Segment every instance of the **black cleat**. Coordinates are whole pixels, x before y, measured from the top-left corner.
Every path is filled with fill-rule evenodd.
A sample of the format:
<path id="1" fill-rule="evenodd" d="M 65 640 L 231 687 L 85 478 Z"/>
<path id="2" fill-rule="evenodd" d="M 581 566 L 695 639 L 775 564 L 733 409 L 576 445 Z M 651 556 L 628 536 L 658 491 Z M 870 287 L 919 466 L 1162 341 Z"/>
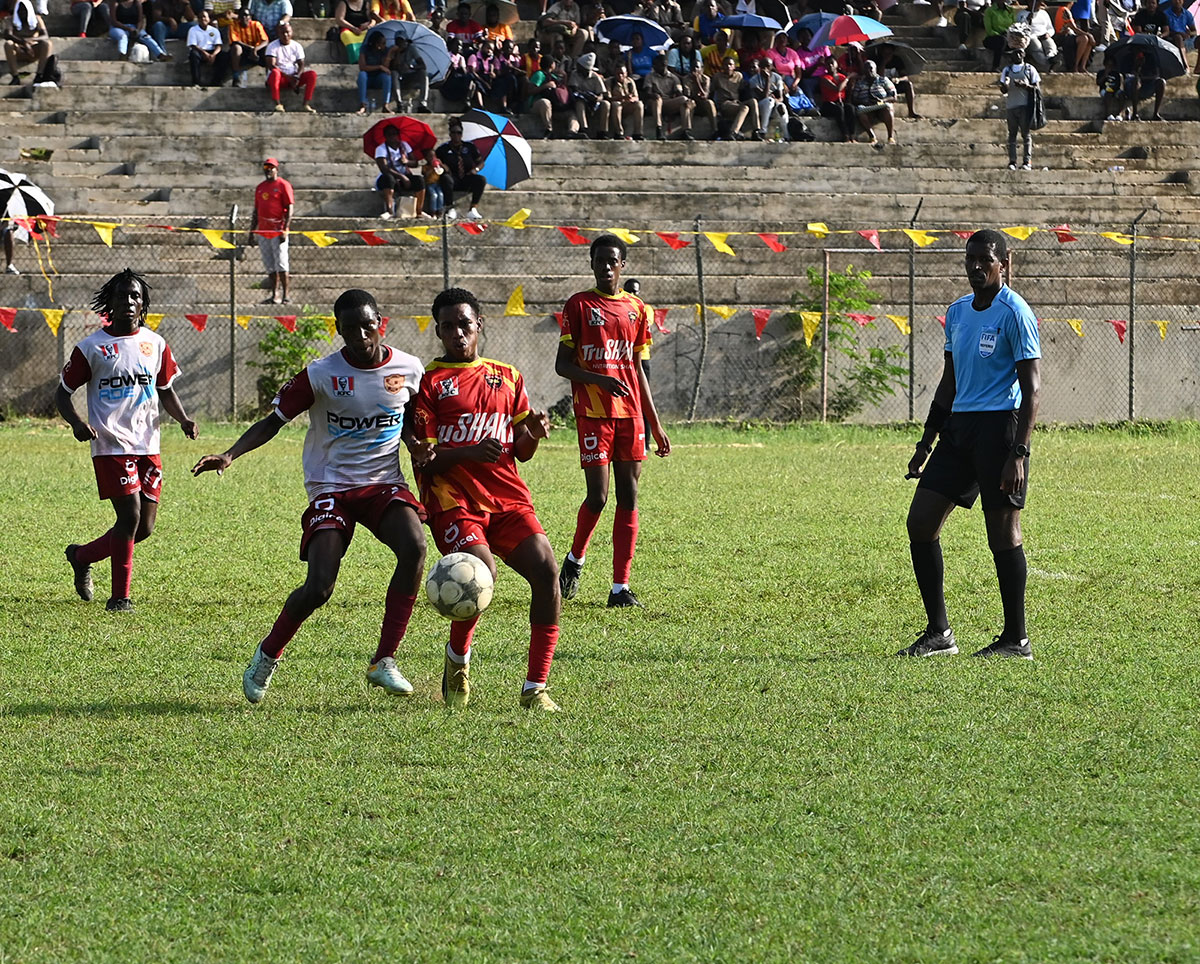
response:
<path id="1" fill-rule="evenodd" d="M 928 628 L 918 635 L 914 644 L 897 652 L 897 656 L 913 657 L 942 656 L 956 655 L 958 652 L 953 631 L 949 629 L 944 632 Z"/>
<path id="2" fill-rule="evenodd" d="M 106 603 L 105 609 L 110 612 L 131 612 L 135 609 L 131 598 L 125 597 L 123 598 L 110 598 Z"/>
<path id="3" fill-rule="evenodd" d="M 607 608 L 624 608 L 635 607 L 642 608 L 642 605 L 636 596 L 630 589 L 626 588 L 618 592 L 610 592 L 607 604 Z"/>
<path id="4" fill-rule="evenodd" d="M 83 601 L 91 601 L 93 597 L 93 583 L 90 564 L 81 563 L 76 560 L 76 553 L 80 546 L 76 544 L 66 546 L 65 555 L 74 572 L 74 589 Z"/>
<path id="5" fill-rule="evenodd" d="M 566 600 L 572 599 L 576 596 L 583 563 L 575 562 L 568 558 L 564 558 L 559 575 L 559 582 L 562 598 Z"/>
<path id="6" fill-rule="evenodd" d="M 1002 657 L 1017 658 L 1032 661 L 1034 658 L 1028 637 L 1017 641 L 1004 639 L 1000 636 L 996 636 L 991 644 L 972 654 L 973 657 Z"/>

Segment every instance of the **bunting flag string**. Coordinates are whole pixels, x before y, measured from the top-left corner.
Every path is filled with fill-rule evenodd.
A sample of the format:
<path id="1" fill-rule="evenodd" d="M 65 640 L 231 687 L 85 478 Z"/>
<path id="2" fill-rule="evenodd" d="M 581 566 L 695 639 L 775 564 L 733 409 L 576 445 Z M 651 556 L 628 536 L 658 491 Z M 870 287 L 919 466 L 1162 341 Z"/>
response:
<path id="1" fill-rule="evenodd" d="M 863 327 L 869 325 L 876 320 L 876 316 L 858 312 L 846 312 L 845 316 L 859 325 Z"/>
<path id="2" fill-rule="evenodd" d="M 93 227 L 99 236 L 101 240 L 107 247 L 111 248 L 113 243 L 113 232 L 119 225 L 112 223 L 91 222 Z"/>
<path id="3" fill-rule="evenodd" d="M 523 285 L 518 285 L 513 291 L 508 299 L 504 313 L 504 316 L 526 316 Z"/>
<path id="4" fill-rule="evenodd" d="M 208 314 L 186 314 L 185 318 L 192 324 L 196 331 L 200 332 L 204 332 L 207 324 Z"/>
<path id="5" fill-rule="evenodd" d="M 726 232 L 704 232 L 704 235 L 710 242 L 717 251 L 732 256 L 737 256 L 732 247 L 726 242 L 730 234 Z"/>
<path id="6" fill-rule="evenodd" d="M 293 315 L 287 315 L 285 316 L 272 316 L 290 333 L 295 333 L 296 329 L 297 316 Z"/>
<path id="7" fill-rule="evenodd" d="M 882 250 L 879 238 L 879 231 L 874 229 L 860 230 L 856 233 L 872 244 L 872 246 L 878 250 Z"/>
<path id="8" fill-rule="evenodd" d="M 1120 342 L 1123 344 L 1127 328 L 1127 322 L 1124 320 L 1119 320 L 1109 319 L 1108 322 L 1114 329 L 1118 336 Z"/>
<path id="9" fill-rule="evenodd" d="M 367 245 L 372 246 L 386 245 L 391 242 L 378 236 L 375 231 L 369 230 L 356 230 L 353 233 L 360 237 Z"/>
<path id="10" fill-rule="evenodd" d="M 809 222 L 806 227 L 806 231 L 819 239 L 823 239 L 831 233 L 827 225 L 823 222 Z"/>
<path id="11" fill-rule="evenodd" d="M 45 320 L 53 335 L 57 337 L 65 312 L 63 309 L 50 309 L 44 308 L 39 310 Z"/>
<path id="12" fill-rule="evenodd" d="M 327 334 L 331 340 L 335 337 L 337 333 L 335 316 L 331 315 L 325 315 L 320 318 L 324 322 Z"/>
<path id="13" fill-rule="evenodd" d="M 728 320 L 737 313 L 739 309 L 733 307 L 721 305 L 708 305 L 708 308 L 723 319 Z"/>
<path id="14" fill-rule="evenodd" d="M 318 246 L 322 248 L 330 246 L 336 243 L 338 239 L 323 231 L 306 231 L 304 232 L 298 232 Z"/>
<path id="15" fill-rule="evenodd" d="M 1023 241 L 1027 239 L 1038 230 L 1035 226 L 1014 226 L 1001 228 L 1002 231 L 1015 239 Z"/>
<path id="16" fill-rule="evenodd" d="M 968 240 L 972 236 L 974 232 L 972 231 L 955 230 L 952 233 L 959 238 L 963 240 Z"/>
<path id="17" fill-rule="evenodd" d="M 482 235 L 486 229 L 486 225 L 474 222 L 459 222 L 458 227 L 465 232 L 474 236 Z"/>
<path id="18" fill-rule="evenodd" d="M 900 333 L 907 336 L 911 333 L 911 328 L 908 317 L 901 315 L 888 314 L 884 316 L 896 326 Z"/>
<path id="19" fill-rule="evenodd" d="M 671 232 L 654 232 L 661 240 L 674 250 L 678 250 L 690 246 L 692 242 L 681 239 L 679 233 Z"/>
<path id="20" fill-rule="evenodd" d="M 653 310 L 653 322 L 658 331 L 662 334 L 670 334 L 672 331 L 665 326 L 665 319 L 669 309 L 667 308 L 657 308 Z M 559 312 L 555 314 L 561 328 L 562 324 L 562 313 Z"/>
<path id="21" fill-rule="evenodd" d="M 144 320 L 145 325 L 153 331 L 157 331 L 165 315 L 161 313 L 147 313 Z"/>
<path id="22" fill-rule="evenodd" d="M 568 241 L 571 245 L 584 246 L 589 245 L 589 241 L 581 235 L 577 227 L 560 226 L 558 229 Z"/>
<path id="23" fill-rule="evenodd" d="M 925 230 L 902 229 L 904 234 L 919 247 L 924 248 L 934 243 L 938 238 Z"/>
<path id="24" fill-rule="evenodd" d="M 237 325 L 244 329 L 248 329 L 249 323 L 252 317 L 248 315 L 238 315 L 235 319 Z"/>
<path id="25" fill-rule="evenodd" d="M 418 226 L 416 227 L 407 227 L 402 230 L 415 239 L 424 243 L 435 243 L 440 237 L 430 234 L 429 226 Z"/>
<path id="26" fill-rule="evenodd" d="M 380 334 L 385 336 L 387 330 L 390 319 L 387 315 L 380 318 Z"/>
<path id="27" fill-rule="evenodd" d="M 1050 229 L 1055 235 L 1060 244 L 1070 242 L 1074 242 L 1078 240 L 1075 236 L 1071 234 L 1069 225 L 1064 223 Z"/>
<path id="28" fill-rule="evenodd" d="M 217 249 L 233 249 L 237 246 L 224 238 L 225 231 L 210 229 L 200 229 L 200 232 L 212 246 Z"/>
<path id="29" fill-rule="evenodd" d="M 1167 327 L 1169 323 L 1166 321 L 1153 321 L 1152 323 L 1158 327 L 1160 335 L 1160 340 L 1165 341 Z"/>
<path id="30" fill-rule="evenodd" d="M 417 326 L 420 332 L 424 333 L 433 321 L 433 316 L 415 316 L 413 319 Z"/>
<path id="31" fill-rule="evenodd" d="M 814 337 L 822 319 L 822 313 L 815 311 L 802 311 L 800 314 L 805 342 L 807 346 L 811 347 Z"/>
<path id="32" fill-rule="evenodd" d="M 1066 322 L 1079 337 L 1084 337 L 1081 320 L 1077 319 L 1067 319 Z"/>
<path id="33" fill-rule="evenodd" d="M 531 216 L 532 212 L 529 208 L 522 208 L 501 223 L 504 226 L 516 229 L 526 229 L 525 221 Z"/>
<path id="34" fill-rule="evenodd" d="M 758 236 L 768 248 L 776 253 L 781 253 L 787 250 L 787 245 L 783 244 L 779 239 L 779 235 L 775 233 L 759 233 Z"/>
<path id="35" fill-rule="evenodd" d="M 640 237 L 627 229 L 618 227 L 614 228 L 610 227 L 607 232 L 617 237 L 629 246 L 640 242 Z"/>

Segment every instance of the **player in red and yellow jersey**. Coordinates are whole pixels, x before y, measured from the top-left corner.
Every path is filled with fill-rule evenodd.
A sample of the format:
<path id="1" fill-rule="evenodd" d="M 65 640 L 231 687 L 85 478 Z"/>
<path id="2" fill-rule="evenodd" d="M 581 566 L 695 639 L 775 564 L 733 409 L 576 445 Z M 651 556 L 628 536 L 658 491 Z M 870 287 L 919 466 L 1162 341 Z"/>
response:
<path id="1" fill-rule="evenodd" d="M 650 344 L 649 311 L 637 296 L 621 290 L 620 273 L 626 263 L 627 246 L 614 235 L 602 235 L 590 244 L 590 259 L 597 287 L 571 296 L 563 310 L 563 331 L 556 361 L 556 373 L 570 380 L 587 494 L 579 509 L 572 548 L 564 560 L 559 579 L 563 598 L 575 597 L 587 547 L 607 500 L 611 463 L 616 481 L 617 506 L 613 531 L 613 581 L 607 605 L 615 608 L 641 605 L 629 586 L 638 528 L 637 494 L 642 462 L 646 459 L 644 415 L 660 457 L 670 454 L 670 442 L 660 422 L 640 360 Z"/>
<path id="2" fill-rule="evenodd" d="M 444 346 L 444 355 L 428 364 L 412 409 L 413 459 L 421 496 L 436 545 L 444 553 L 467 552 L 479 557 L 496 577 L 495 553 L 531 585 L 529 667 L 519 703 L 526 708 L 557 711 L 545 688 L 558 635 L 561 604 L 554 553 L 533 508 L 529 491 L 517 471 L 516 461 L 529 461 L 550 429 L 548 415 L 531 411 L 521 374 L 511 366 L 478 356 L 478 338 L 483 322 L 478 300 L 466 289 L 452 288 L 439 293 L 432 306 L 437 334 Z M 465 706 L 469 698 L 469 655 L 476 619 L 452 622 L 441 690 L 448 706 Z"/>

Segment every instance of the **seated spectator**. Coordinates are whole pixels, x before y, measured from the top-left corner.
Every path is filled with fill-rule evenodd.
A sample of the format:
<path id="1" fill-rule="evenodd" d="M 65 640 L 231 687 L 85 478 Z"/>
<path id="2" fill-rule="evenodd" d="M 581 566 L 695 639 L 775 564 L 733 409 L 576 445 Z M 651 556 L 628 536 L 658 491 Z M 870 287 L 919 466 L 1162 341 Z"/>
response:
<path id="1" fill-rule="evenodd" d="M 703 60 L 695 46 L 695 42 L 692 34 L 688 33 L 683 35 L 677 45 L 670 48 L 667 53 L 667 68 L 681 77 L 689 75 L 698 64 L 703 70 Z"/>
<path id="2" fill-rule="evenodd" d="M 1111 52 L 1105 51 L 1103 66 L 1097 74 L 1097 85 L 1101 99 L 1102 111 L 1107 121 L 1115 121 L 1129 118 L 1129 108 L 1125 100 L 1125 76 L 1115 67 L 1115 57 Z"/>
<path id="3" fill-rule="evenodd" d="M 959 0 L 954 20 L 958 32 L 959 42 L 959 50 L 965 52 L 971 49 L 968 45 L 972 32 L 985 29 L 984 17 L 987 6 L 987 0 Z"/>
<path id="4" fill-rule="evenodd" d="M 702 63 L 697 61 L 693 63 L 692 70 L 681 78 L 685 93 L 691 102 L 693 118 L 700 117 L 705 118 L 711 122 L 715 132 L 716 124 L 716 107 L 711 96 L 711 80 L 704 71 Z"/>
<path id="5" fill-rule="evenodd" d="M 895 47 L 885 43 L 874 47 L 871 53 L 881 75 L 891 81 L 900 96 L 905 99 L 909 119 L 921 119 L 921 115 L 915 112 L 915 88 L 908 74 L 908 65 Z M 1042 0 L 1032 0 L 1032 7 L 1036 7 Z"/>
<path id="6" fill-rule="evenodd" d="M 854 142 L 858 129 L 857 117 L 848 95 L 850 82 L 849 76 L 840 70 L 834 57 L 830 54 L 826 57 L 823 75 L 819 78 L 818 95 L 819 110 L 822 116 L 832 119 L 837 122 L 844 142 Z"/>
<path id="7" fill-rule="evenodd" d="M 658 140 L 665 140 L 663 121 L 664 113 L 679 116 L 681 123 L 681 140 L 694 140 L 691 130 L 692 112 L 692 100 L 685 94 L 680 77 L 667 70 L 667 59 L 665 54 L 659 53 L 654 56 L 651 71 L 642 82 L 642 96 L 655 129 L 655 135 Z"/>
<path id="8" fill-rule="evenodd" d="M 384 209 L 380 216 L 381 220 L 389 220 L 395 216 L 394 196 L 398 193 L 412 195 L 415 199 L 415 214 L 420 218 L 423 213 L 425 190 L 424 178 L 409 168 L 420 163 L 411 146 L 403 140 L 398 126 L 390 125 L 384 129 L 384 141 L 375 149 L 374 156 L 379 172 L 374 181 L 374 189 L 380 192 L 383 199 Z"/>
<path id="9" fill-rule="evenodd" d="M 515 41 L 511 27 L 507 24 L 501 23 L 499 6 L 494 3 L 488 3 L 485 9 L 485 21 L 484 25 L 487 39 L 491 40 L 496 47 L 504 40 Z"/>
<path id="10" fill-rule="evenodd" d="M 585 1 L 582 6 L 582 18 L 579 24 L 579 32 L 577 39 L 580 50 L 594 49 L 602 44 L 597 31 L 597 25 L 606 15 L 606 8 L 602 2 L 590 2 Z"/>
<path id="11" fill-rule="evenodd" d="M 1192 13 L 1184 7 L 1183 0 L 1171 0 L 1170 5 L 1163 11 L 1167 22 L 1166 39 L 1178 47 L 1181 55 L 1186 61 L 1186 51 L 1189 44 L 1196 35 L 1196 27 Z"/>
<path id="12" fill-rule="evenodd" d="M 463 52 L 463 46 L 457 37 L 449 37 L 446 41 L 448 52 L 450 56 L 449 65 L 446 76 L 442 79 L 440 90 L 442 99 L 465 106 L 471 83 L 467 67 L 467 60 Z M 398 98 L 400 95 L 400 84 L 397 80 L 396 85 Z M 397 62 L 394 54 L 393 65 Z"/>
<path id="13" fill-rule="evenodd" d="M 775 71 L 783 78 L 789 89 L 793 89 L 798 85 L 803 73 L 803 67 L 800 54 L 789 46 L 787 34 L 780 32 L 775 35 L 772 48 L 766 53 Z"/>
<path id="14" fill-rule="evenodd" d="M 725 15 L 721 10 L 717 0 L 705 0 L 703 7 L 697 14 L 692 22 L 692 26 L 696 36 L 701 44 L 713 43 L 721 22 L 725 19 Z"/>
<path id="15" fill-rule="evenodd" d="M 682 37 L 687 29 L 682 10 L 678 0 L 643 0 L 639 8 L 641 12 L 637 14 L 653 21 L 664 27 L 673 39 Z"/>
<path id="16" fill-rule="evenodd" d="M 14 265 L 14 236 L 18 230 L 16 224 L 11 220 L 1 220 L 0 225 L 0 232 L 5 260 L 5 273 L 9 275 L 19 275 L 21 271 Z"/>
<path id="17" fill-rule="evenodd" d="M 243 88 L 247 87 L 246 70 L 250 67 L 262 64 L 262 56 L 270 40 L 261 24 L 251 18 L 248 5 L 238 8 L 236 20 L 229 26 L 227 33 L 228 37 L 229 67 L 233 73 L 233 86 Z"/>
<path id="18" fill-rule="evenodd" d="M 755 141 L 766 141 L 772 119 L 778 119 L 783 139 L 790 140 L 787 128 L 786 87 L 782 78 L 773 68 L 769 58 L 763 57 L 754 61 L 743 81 L 741 99 L 752 104 L 756 112 L 757 124 L 752 136 Z"/>
<path id="19" fill-rule="evenodd" d="M 732 58 L 736 69 L 739 61 L 737 52 L 729 46 L 730 37 L 732 32 L 726 28 L 720 28 L 716 31 L 714 43 L 701 47 L 700 53 L 705 65 L 705 71 L 710 77 L 714 77 L 724 72 L 723 64 L 725 59 Z"/>
<path id="20" fill-rule="evenodd" d="M 276 37 L 279 24 L 289 22 L 293 14 L 293 8 L 290 0 L 250 0 L 249 5 L 252 19 L 260 23 L 269 39 Z"/>
<path id="21" fill-rule="evenodd" d="M 1006 96 L 1009 170 L 1016 170 L 1016 142 L 1019 133 L 1023 141 L 1023 170 L 1031 170 L 1032 155 L 1031 110 L 1032 93 L 1040 83 L 1040 76 L 1033 66 L 1026 63 L 1023 49 L 1015 48 L 1008 52 L 1013 62 L 1004 68 L 1000 76 L 1000 89 Z"/>
<path id="22" fill-rule="evenodd" d="M 570 109 L 570 92 L 558 60 L 551 55 L 544 55 L 540 67 L 530 80 L 529 84 L 530 98 L 529 111 L 544 128 L 543 137 L 551 137 L 553 115 Z"/>
<path id="23" fill-rule="evenodd" d="M 466 217 L 471 220 L 482 220 L 482 215 L 478 209 L 487 183 L 479 171 L 483 165 L 479 152 L 473 143 L 463 141 L 463 124 L 460 118 L 452 117 L 449 122 L 449 141 L 440 145 L 434 153 L 442 168 L 438 182 L 448 209 L 447 216 L 451 221 L 458 217 L 455 207 L 455 194 L 469 190 L 471 196 L 470 205 Z"/>
<path id="24" fill-rule="evenodd" d="M 1131 120 L 1139 120 L 1139 101 L 1154 96 L 1154 112 L 1151 118 L 1156 121 L 1162 121 L 1160 112 L 1165 93 L 1165 83 L 1161 75 L 1157 59 L 1140 50 L 1133 56 L 1133 71 L 1126 76 L 1125 97 L 1131 109 Z"/>
<path id="25" fill-rule="evenodd" d="M 1070 5 L 1064 4 L 1055 12 L 1055 36 L 1059 46 L 1063 52 L 1063 67 L 1078 73 L 1087 72 L 1089 62 L 1096 43 L 1091 33 L 1079 25 L 1073 15 Z"/>
<path id="26" fill-rule="evenodd" d="M 624 139 L 643 140 L 643 106 L 639 96 L 637 84 L 631 76 L 625 63 L 619 63 L 613 76 L 608 82 L 609 96 L 612 107 L 610 114 L 610 130 L 615 138 Z M 631 134 L 625 133 L 627 126 Z"/>
<path id="27" fill-rule="evenodd" d="M 371 0 L 338 0 L 334 14 L 334 25 L 345 51 L 346 63 L 357 63 L 363 42 L 369 29 L 380 21 L 372 9 Z"/>
<path id="28" fill-rule="evenodd" d="M 275 105 L 275 112 L 285 112 L 280 96 L 283 89 L 303 91 L 303 110 L 312 113 L 316 112 L 311 103 L 315 89 L 317 78 L 315 71 L 306 68 L 304 48 L 293 37 L 292 28 L 290 22 L 281 22 L 277 28 L 277 38 L 265 48 L 263 58 L 267 72 L 266 87 Z"/>
<path id="29" fill-rule="evenodd" d="M 94 15 L 102 25 L 104 32 L 107 33 L 110 26 L 108 19 L 108 5 L 107 0 L 75 0 L 71 4 L 70 11 L 72 15 L 76 17 L 79 37 L 86 37 L 91 21 Z"/>
<path id="30" fill-rule="evenodd" d="M 397 33 L 390 57 L 391 86 L 395 93 L 397 111 L 406 110 L 406 90 L 415 93 L 418 113 L 429 113 L 429 81 L 427 67 L 417 50 L 405 36 Z M 469 85 L 469 81 L 463 88 L 461 99 L 465 101 Z M 454 93 L 453 85 L 450 93 Z"/>
<path id="31" fill-rule="evenodd" d="M 1133 14 L 1131 21 L 1135 31 L 1141 33 L 1148 33 L 1163 36 L 1168 32 L 1168 19 L 1166 15 L 1159 7 L 1157 0 L 1142 0 L 1139 9 Z"/>
<path id="32" fill-rule="evenodd" d="M 546 10 L 537 23 L 537 29 L 543 44 L 552 47 L 556 39 L 562 39 L 565 47 L 569 44 L 575 57 L 582 52 L 587 37 L 581 33 L 582 11 L 576 0 L 559 0 Z"/>
<path id="33" fill-rule="evenodd" d="M 527 41 L 521 55 L 522 68 L 526 78 L 530 78 L 539 70 L 542 53 L 541 41 L 534 37 Z"/>
<path id="34" fill-rule="evenodd" d="M 360 115 L 367 114 L 369 105 L 368 94 L 369 89 L 379 89 L 381 93 L 380 103 L 386 107 L 390 103 L 393 83 L 391 60 L 396 47 L 388 48 L 386 35 L 379 30 L 369 34 L 367 41 L 361 46 L 358 65 L 357 88 L 360 106 L 356 113 Z"/>
<path id="35" fill-rule="evenodd" d="M 458 39 L 461 44 L 474 44 L 480 42 L 486 35 L 486 29 L 471 17 L 471 8 L 469 3 L 459 3 L 456 9 L 456 15 L 454 20 L 446 24 L 446 31 L 447 39 L 452 37 Z"/>
<path id="36" fill-rule="evenodd" d="M 429 12 L 429 27 L 432 31 L 445 39 L 446 38 L 445 21 L 445 7 L 439 3 Z"/>
<path id="37" fill-rule="evenodd" d="M 876 148 L 880 146 L 873 129 L 875 123 L 882 119 L 886 127 L 888 144 L 895 144 L 893 106 L 897 97 L 896 89 L 888 79 L 880 76 L 875 61 L 864 60 L 864 72 L 854 80 L 851 87 L 850 99 L 860 126 L 869 136 L 869 143 Z"/>
<path id="38" fill-rule="evenodd" d="M 375 0 L 375 7 L 377 16 L 380 22 L 397 21 L 417 21 L 413 9 L 408 0 Z"/>
<path id="39" fill-rule="evenodd" d="M 185 39 L 197 19 L 197 15 L 188 0 L 152 0 L 148 5 L 148 32 L 164 50 L 168 39 Z"/>
<path id="40" fill-rule="evenodd" d="M 596 55 L 590 52 L 582 55 L 578 58 L 573 69 L 568 76 L 568 88 L 571 94 L 575 111 L 575 121 L 580 132 L 593 131 L 598 139 L 608 137 L 611 106 L 608 96 L 608 90 L 603 78 L 595 69 Z"/>
<path id="41" fill-rule="evenodd" d="M 1016 13 L 1009 5 L 1008 0 L 991 0 L 991 4 L 984 13 L 985 35 L 983 45 L 993 53 L 993 70 L 999 70 L 1002 56 L 1007 49 L 1007 35 L 1009 28 L 1015 23 Z"/>
<path id="42" fill-rule="evenodd" d="M 223 46 L 219 30 L 211 21 L 210 12 L 203 8 L 197 16 L 195 24 L 190 28 L 186 39 L 188 51 L 191 86 L 207 89 L 203 84 L 202 75 L 202 67 L 208 66 L 210 74 L 210 82 L 215 86 L 221 86 L 225 70 L 225 62 L 229 56 L 223 52 Z"/>
<path id="43" fill-rule="evenodd" d="M 496 58 L 499 65 L 499 70 L 492 86 L 491 103 L 500 114 L 513 115 L 523 96 L 526 78 L 522 68 L 521 57 L 510 39 L 501 42 Z"/>
<path id="44" fill-rule="evenodd" d="M 18 0 L 13 9 L 12 19 L 4 33 L 4 51 L 11 76 L 10 85 L 21 85 L 19 67 L 24 64 L 37 63 L 33 84 L 44 82 L 53 49 L 48 31 L 42 17 L 36 13 L 31 0 Z"/>
<path id="45" fill-rule="evenodd" d="M 134 44 L 141 43 L 147 48 L 151 56 L 160 61 L 169 61 L 170 57 L 145 29 L 146 25 L 144 9 L 140 0 L 109 0 L 109 20 L 110 24 L 109 37 L 116 43 L 119 56 L 124 57 L 128 56 Z"/>
<path id="46" fill-rule="evenodd" d="M 742 101 L 741 96 L 743 76 L 737 68 L 737 63 L 733 56 L 727 55 L 722 62 L 722 71 L 711 78 L 711 91 L 717 114 L 717 121 L 714 140 L 745 140 L 740 130 L 750 110 L 750 105 Z"/>
<path id="47" fill-rule="evenodd" d="M 629 73 L 638 83 L 650 73 L 655 55 L 654 51 L 645 46 L 643 35 L 635 30 L 631 35 L 631 46 L 625 55 L 625 64 Z"/>
<path id="48" fill-rule="evenodd" d="M 824 63 L 832 53 L 831 48 L 823 45 L 813 48 L 811 45 L 813 37 L 812 31 L 805 28 L 797 31 L 797 42 L 793 49 L 798 59 L 801 73 L 799 84 L 801 90 L 812 99 L 816 98 L 821 78 L 825 71 Z M 862 45 L 851 45 L 851 51 L 856 56 Z"/>
<path id="49" fill-rule="evenodd" d="M 468 75 L 471 81 L 467 96 L 468 105 L 479 108 L 484 108 L 484 99 L 490 96 L 495 79 L 499 72 L 500 67 L 491 40 L 484 40 L 476 52 L 467 57 Z"/>
<path id="50" fill-rule="evenodd" d="M 1044 9 L 1043 0 L 1030 0 L 1028 9 L 1019 13 L 1015 22 L 1028 25 L 1029 43 L 1027 49 L 1027 56 L 1033 64 L 1041 70 L 1049 70 L 1058 51 L 1054 38 L 1055 28 L 1049 13 Z"/>
<path id="51" fill-rule="evenodd" d="M 756 62 L 767 57 L 768 53 L 764 46 L 760 35 L 762 31 L 748 29 L 742 31 L 743 46 L 738 52 L 740 65 L 744 67 L 746 71 L 754 71 Z"/>

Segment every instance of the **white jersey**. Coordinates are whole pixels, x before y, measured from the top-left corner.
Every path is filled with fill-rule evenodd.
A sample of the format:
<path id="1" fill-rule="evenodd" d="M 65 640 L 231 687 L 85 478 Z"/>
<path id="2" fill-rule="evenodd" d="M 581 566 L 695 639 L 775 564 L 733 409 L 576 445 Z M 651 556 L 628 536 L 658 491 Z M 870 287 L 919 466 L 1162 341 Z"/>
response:
<path id="1" fill-rule="evenodd" d="M 98 435 L 91 443 L 91 456 L 126 455 L 155 455 L 160 453 L 159 390 L 170 388 L 180 371 L 164 338 L 143 326 L 131 335 L 115 335 L 105 327 L 88 335 L 75 346 L 61 376 L 61 383 L 68 393 L 88 384 L 87 403 L 89 423 Z"/>
<path id="2" fill-rule="evenodd" d="M 310 501 L 323 494 L 378 484 L 407 485 L 399 460 L 404 409 L 420 385 L 424 367 L 416 357 L 384 345 L 384 361 L 375 368 L 358 368 L 340 351 L 317 360 L 283 386 L 274 400 L 275 412 L 287 422 L 308 410 L 310 421 L 303 448 L 305 484 Z"/>

